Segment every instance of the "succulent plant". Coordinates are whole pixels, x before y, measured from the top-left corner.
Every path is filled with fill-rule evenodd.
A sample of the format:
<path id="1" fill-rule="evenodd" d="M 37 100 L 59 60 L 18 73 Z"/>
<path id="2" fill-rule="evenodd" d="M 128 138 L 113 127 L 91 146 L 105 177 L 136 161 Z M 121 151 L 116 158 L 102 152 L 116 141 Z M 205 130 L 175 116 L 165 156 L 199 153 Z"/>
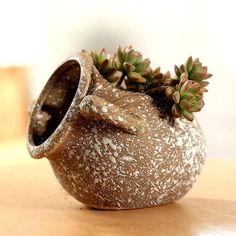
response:
<path id="1" fill-rule="evenodd" d="M 146 58 L 147 59 L 143 59 L 141 52 L 135 51 L 131 46 L 123 48 L 125 49 L 120 48 L 119 46 L 117 52 L 115 55 L 113 59 L 113 64 L 114 68 L 122 73 L 122 75 L 120 79 L 117 84 L 118 88 L 122 83 L 125 78 L 127 79 L 125 80 L 127 88 L 133 88 L 145 85 L 146 84 L 148 79 L 147 77 L 152 71 L 150 67 L 150 60 Z"/>
<path id="2" fill-rule="evenodd" d="M 212 74 L 210 74 L 206 71 L 208 70 L 206 66 L 202 66 L 202 64 L 199 60 L 198 58 L 193 60 L 190 56 L 185 64 L 186 65 L 182 65 L 179 67 L 178 68 L 175 64 L 175 70 L 176 76 L 180 79 L 182 73 L 186 73 L 189 79 L 200 83 L 203 88 L 209 84 L 207 81 L 204 81 L 212 76 Z"/>
<path id="3" fill-rule="evenodd" d="M 116 70 L 113 66 L 110 57 L 110 55 L 106 53 L 106 51 L 104 47 L 100 52 L 94 51 L 96 50 L 91 51 L 91 53 L 90 54 L 93 60 L 93 62 L 95 66 L 98 70 L 101 75 L 110 82 L 114 82 L 119 79 L 117 78 L 119 77 L 115 77 L 114 75 L 116 71 Z"/>
<path id="4" fill-rule="evenodd" d="M 199 59 L 188 58 L 187 62 L 179 67 L 175 66 L 175 70 L 176 78 L 172 77 L 170 72 L 162 73 L 159 66 L 154 70 L 151 69 L 150 64 L 150 60 L 146 58 L 144 60 L 141 53 L 133 49 L 132 46 L 122 48 L 118 47 L 117 51 L 111 58 L 104 48 L 99 52 L 95 51 L 89 52 L 92 58 L 95 66 L 103 77 L 117 87 L 123 89 L 138 92 L 145 93 L 153 98 L 153 101 L 159 109 L 161 118 L 167 118 L 170 123 L 173 124 L 175 118 L 183 117 L 190 121 L 194 119 L 193 113 L 199 111 L 203 108 L 204 104 L 203 98 L 204 92 L 207 92 L 206 86 L 210 83 L 205 80 L 213 76 L 207 71 L 207 67 L 203 66 Z M 125 87 L 123 86 L 123 82 L 125 83 Z"/>
<path id="5" fill-rule="evenodd" d="M 204 105 L 203 96 L 204 89 L 201 85 L 201 84 L 195 81 L 189 80 L 187 75 L 186 73 L 182 73 L 180 77 L 180 81 L 179 84 L 177 84 L 175 88 L 171 87 L 167 87 L 165 91 L 166 95 L 169 99 L 173 100 L 174 104 L 172 108 L 172 113 L 174 117 L 179 117 L 184 116 L 187 120 L 191 121 L 194 119 L 193 112 L 197 112 L 201 110 Z"/>

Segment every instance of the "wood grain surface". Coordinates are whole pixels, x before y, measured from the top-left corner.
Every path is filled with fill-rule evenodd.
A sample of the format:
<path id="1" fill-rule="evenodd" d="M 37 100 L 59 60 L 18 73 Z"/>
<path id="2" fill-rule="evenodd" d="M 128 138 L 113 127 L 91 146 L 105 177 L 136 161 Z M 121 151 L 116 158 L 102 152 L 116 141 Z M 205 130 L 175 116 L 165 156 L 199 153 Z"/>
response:
<path id="1" fill-rule="evenodd" d="M 193 235 L 236 235 L 236 160 L 215 160 L 211 159 L 207 161 L 202 174 L 193 188 L 187 196 L 177 202 L 163 206 L 145 209 L 117 211 L 108 211 L 96 210 L 88 208 L 71 197 L 61 188 L 56 179 L 47 160 L 46 159 L 22 164 L 0 166 L 0 235 L 6 236 L 11 235 L 31 235 L 90 235 Z M 25 158 L 31 158 L 26 155 Z"/>

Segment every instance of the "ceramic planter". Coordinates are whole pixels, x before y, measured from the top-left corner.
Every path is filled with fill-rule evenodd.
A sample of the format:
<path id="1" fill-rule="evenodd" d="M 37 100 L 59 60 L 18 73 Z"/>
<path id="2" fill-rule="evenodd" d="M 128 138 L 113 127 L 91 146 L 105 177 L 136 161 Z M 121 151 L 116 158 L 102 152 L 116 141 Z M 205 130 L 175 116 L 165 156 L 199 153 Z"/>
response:
<path id="1" fill-rule="evenodd" d="M 70 58 L 55 71 L 48 81 L 32 110 L 28 130 L 28 148 L 30 155 L 34 158 L 40 158 L 47 157 L 58 180 L 65 190 L 81 202 L 91 207 L 105 209 L 130 209 L 156 206 L 177 200 L 182 197 L 189 191 L 199 174 L 205 158 L 205 144 L 202 132 L 196 120 L 190 122 L 184 119 L 177 119 L 175 126 L 171 127 L 166 120 L 160 118 L 158 109 L 152 102 L 152 98 L 147 95 L 135 92 L 124 91 L 113 87 L 101 76 L 93 65 L 92 59 L 87 54 L 81 53 Z"/>

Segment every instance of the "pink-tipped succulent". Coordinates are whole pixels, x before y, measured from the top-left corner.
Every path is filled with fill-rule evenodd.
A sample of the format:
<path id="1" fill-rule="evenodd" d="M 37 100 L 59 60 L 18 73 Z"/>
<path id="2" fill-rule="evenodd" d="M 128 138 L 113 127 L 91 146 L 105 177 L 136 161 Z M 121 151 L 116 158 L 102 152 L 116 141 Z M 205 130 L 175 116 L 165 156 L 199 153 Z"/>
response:
<path id="1" fill-rule="evenodd" d="M 150 67 L 150 60 L 146 58 L 147 59 L 143 59 L 143 57 L 141 53 L 135 50 L 131 47 L 131 46 L 123 48 L 119 47 L 113 59 L 113 65 L 116 70 L 121 72 L 123 74 L 117 84 L 120 87 L 124 79 L 125 81 L 127 90 L 132 89 L 132 90 L 137 87 L 145 85 L 147 82 L 147 77 L 151 72 L 152 71 Z"/>
<path id="2" fill-rule="evenodd" d="M 194 118 L 193 112 L 197 112 L 201 110 L 202 109 L 204 105 L 203 96 L 204 89 L 199 83 L 195 81 L 189 80 L 187 75 L 186 73 L 182 73 L 181 75 L 179 84 L 177 84 L 175 88 L 171 87 L 167 87 L 165 91 L 166 96 L 174 102 L 174 104 L 172 108 L 172 112 L 174 117 L 183 117 L 190 121 L 192 121 Z"/>
<path id="3" fill-rule="evenodd" d="M 91 51 L 91 53 L 90 54 L 93 60 L 93 62 L 95 66 L 98 70 L 101 75 L 107 80 L 110 82 L 114 82 L 119 79 L 118 78 L 114 76 L 116 70 L 113 66 L 111 60 L 110 55 L 106 53 L 106 51 L 104 47 L 100 52 L 94 51 L 96 50 Z"/>
<path id="4" fill-rule="evenodd" d="M 208 70 L 206 66 L 202 66 L 202 64 L 197 57 L 194 61 L 192 57 L 191 58 L 190 56 L 184 66 L 183 64 L 179 67 L 178 68 L 175 64 L 175 71 L 176 75 L 180 80 L 182 73 L 186 73 L 187 77 L 188 75 L 189 80 L 192 80 L 197 82 L 201 84 L 202 87 L 204 87 L 208 85 L 209 83 L 206 81 L 204 81 L 212 76 L 212 74 L 208 73 Z"/>

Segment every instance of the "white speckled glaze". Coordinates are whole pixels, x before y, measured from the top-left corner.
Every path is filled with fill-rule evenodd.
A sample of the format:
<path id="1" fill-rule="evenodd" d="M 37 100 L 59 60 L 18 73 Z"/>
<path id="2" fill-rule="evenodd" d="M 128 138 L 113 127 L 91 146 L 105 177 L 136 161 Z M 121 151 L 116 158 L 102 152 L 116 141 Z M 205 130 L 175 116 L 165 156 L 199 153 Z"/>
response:
<path id="1" fill-rule="evenodd" d="M 160 118 L 158 108 L 152 103 L 152 98 L 147 95 L 125 91 L 115 88 L 101 77 L 93 65 L 91 58 L 86 54 L 82 53 L 70 58 L 52 75 L 35 104 L 31 114 L 28 132 L 28 150 L 33 158 L 47 157 L 58 180 L 64 188 L 74 197 L 88 206 L 104 209 L 130 209 L 156 206 L 177 200 L 185 195 L 191 188 L 200 172 L 205 159 L 206 149 L 204 138 L 200 127 L 196 120 L 190 122 L 184 119 L 176 119 L 175 126 L 170 126 L 167 120 Z M 51 83 L 63 79 L 60 74 L 71 60 L 79 65 L 80 69 L 73 69 L 79 78 L 78 88 L 68 109 L 62 120 L 51 135 L 38 144 L 35 144 L 34 135 L 39 136 L 44 132 L 45 128 L 39 129 L 41 122 L 47 122 L 51 116 L 47 114 L 44 120 L 40 120 L 42 104 L 50 97 L 51 104 L 60 104 L 60 99 L 64 96 L 54 96 L 54 88 Z"/>

